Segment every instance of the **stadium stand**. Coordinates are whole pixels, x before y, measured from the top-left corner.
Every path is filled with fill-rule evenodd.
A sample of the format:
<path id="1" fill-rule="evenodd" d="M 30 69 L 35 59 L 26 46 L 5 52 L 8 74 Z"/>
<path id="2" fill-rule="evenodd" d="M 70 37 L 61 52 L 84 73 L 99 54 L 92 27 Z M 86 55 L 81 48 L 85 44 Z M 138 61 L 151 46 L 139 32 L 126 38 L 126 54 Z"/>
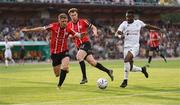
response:
<path id="1" fill-rule="evenodd" d="M 179 1 L 177 0 L 1 0 L 0 2 L 4 2 L 15 3 L 15 2 L 22 3 L 59 3 L 70 4 L 74 3 L 87 4 L 94 4 L 98 5 L 96 4 L 102 5 L 106 4 L 110 5 L 108 4 L 115 5 L 178 5 Z"/>
<path id="2" fill-rule="evenodd" d="M 0 41 L 4 41 L 4 36 L 9 36 L 10 40 L 13 41 L 23 40 L 28 41 L 49 41 L 50 32 L 35 32 L 23 34 L 19 30 L 25 26 L 31 27 L 48 25 L 51 22 L 56 21 L 56 17 L 59 12 L 66 12 L 71 7 L 79 7 L 82 11 L 82 17 L 88 18 L 90 21 L 98 27 L 99 38 L 95 38 L 91 37 L 93 45 L 94 53 L 97 53 L 95 57 L 101 59 L 117 59 L 123 57 L 123 49 L 121 45 L 124 43 L 113 36 L 120 22 L 122 22 L 124 18 L 124 14 L 127 9 L 132 9 L 136 8 L 141 16 L 140 18 L 146 22 L 160 27 L 167 31 L 167 33 L 163 35 L 161 42 L 161 50 L 169 57 L 176 57 L 180 56 L 180 44 L 178 43 L 180 39 L 180 27 L 179 23 L 174 24 L 169 21 L 164 21 L 160 19 L 160 13 L 166 13 L 171 12 L 178 13 L 180 10 L 179 6 L 172 6 L 164 7 L 158 6 L 159 0 L 1 0 L 0 3 Z M 139 57 L 145 58 L 147 47 L 147 42 L 148 30 L 142 30 L 142 34 L 140 42 L 141 45 Z M 76 49 L 73 46 L 73 44 L 70 44 L 70 54 L 73 60 L 74 58 L 74 53 L 76 53 Z M 99 4 L 106 4 L 107 6 L 99 6 Z M 135 4 L 137 6 L 130 6 Z M 128 4 L 129 6 L 123 6 Z M 98 4 L 98 9 L 96 8 Z M 91 16 L 91 18 L 88 17 Z"/>

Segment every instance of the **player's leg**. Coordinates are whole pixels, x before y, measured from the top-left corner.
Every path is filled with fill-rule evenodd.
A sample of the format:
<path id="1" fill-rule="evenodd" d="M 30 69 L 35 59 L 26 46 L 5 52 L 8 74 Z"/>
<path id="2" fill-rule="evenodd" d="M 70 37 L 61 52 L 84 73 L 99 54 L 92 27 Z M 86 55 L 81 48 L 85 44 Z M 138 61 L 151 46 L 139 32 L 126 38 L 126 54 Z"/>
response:
<path id="1" fill-rule="evenodd" d="M 8 58 L 6 56 L 5 61 L 5 66 L 8 67 Z"/>
<path id="2" fill-rule="evenodd" d="M 130 57 L 130 67 L 131 65 L 130 70 L 132 72 L 142 72 L 146 78 L 148 78 L 148 74 L 146 70 L 146 69 L 145 65 L 144 67 L 139 67 L 135 65 L 133 65 L 133 58 L 137 56 L 139 52 L 139 49 L 135 48 L 132 49 L 132 50 L 127 53 L 131 53 L 128 55 L 132 55 Z M 126 61 L 126 58 L 125 59 Z"/>
<path id="3" fill-rule="evenodd" d="M 150 48 L 148 60 L 149 65 L 150 64 L 152 60 L 153 52 Z"/>
<path id="4" fill-rule="evenodd" d="M 59 80 L 58 87 L 61 87 L 66 77 L 66 75 L 69 71 L 68 72 L 69 62 L 69 57 L 65 56 L 67 57 L 63 58 L 61 62 L 62 62 L 61 66 L 61 70 Z"/>
<path id="5" fill-rule="evenodd" d="M 138 49 L 134 49 L 132 50 L 133 49 L 129 50 L 128 52 L 126 51 L 124 51 L 125 56 L 124 63 L 124 79 L 121 85 L 120 86 L 120 87 L 125 88 L 127 86 L 128 82 L 128 77 L 129 71 L 134 72 L 141 72 L 147 77 L 148 77 L 148 73 L 146 71 L 146 67 L 141 67 L 143 68 L 139 67 L 138 67 L 134 65 L 133 64 L 133 59 L 138 53 Z"/>
<path id="6" fill-rule="evenodd" d="M 164 55 L 164 54 L 161 53 L 159 54 L 161 58 L 163 58 L 166 63 L 167 63 L 167 61 Z"/>
<path id="7" fill-rule="evenodd" d="M 19 63 L 24 65 L 24 56 L 22 55 L 20 55 L 20 59 Z"/>
<path id="8" fill-rule="evenodd" d="M 128 82 L 128 78 L 129 72 L 132 67 L 133 63 L 132 60 L 133 62 L 133 56 L 131 52 L 126 49 L 123 50 L 125 50 L 124 53 L 125 58 L 124 59 L 124 79 L 120 86 L 120 87 L 125 88 L 127 86 Z M 131 62 L 131 63 L 130 64 L 130 62 Z"/>
<path id="9" fill-rule="evenodd" d="M 9 56 L 10 60 L 14 65 L 15 63 L 15 62 L 13 58 L 12 59 L 12 54 L 10 50 L 9 52 Z"/>
<path id="10" fill-rule="evenodd" d="M 87 54 L 86 51 L 85 51 L 81 49 L 79 49 L 77 53 L 76 57 L 79 62 L 81 69 L 82 75 L 82 79 L 80 83 L 81 84 L 87 83 L 86 69 L 86 68 L 85 64 L 84 59 Z"/>
<path id="11" fill-rule="evenodd" d="M 6 51 L 4 52 L 5 60 L 5 66 L 8 67 L 8 52 Z"/>
<path id="12" fill-rule="evenodd" d="M 164 59 L 164 60 L 167 64 L 167 61 L 164 54 L 159 50 L 159 47 L 157 47 L 156 51 L 159 56 Z"/>
<path id="13" fill-rule="evenodd" d="M 142 72 L 146 78 L 148 78 L 148 74 L 146 68 L 146 66 L 142 67 L 139 67 L 135 65 L 133 65 L 133 67 L 131 71 L 132 72 Z"/>
<path id="14" fill-rule="evenodd" d="M 52 54 L 51 56 L 53 69 L 55 76 L 58 77 L 60 73 L 60 69 L 61 65 L 60 59 L 58 55 L 59 54 Z"/>
<path id="15" fill-rule="evenodd" d="M 61 64 L 60 64 L 56 66 L 53 66 L 53 70 L 56 77 L 59 77 Z"/>
<path id="16" fill-rule="evenodd" d="M 102 71 L 106 72 L 110 77 L 113 82 L 114 77 L 113 76 L 113 70 L 110 70 L 105 67 L 100 63 L 97 62 L 92 55 L 93 54 L 89 54 L 86 58 L 85 60 L 90 64 L 95 67 Z"/>

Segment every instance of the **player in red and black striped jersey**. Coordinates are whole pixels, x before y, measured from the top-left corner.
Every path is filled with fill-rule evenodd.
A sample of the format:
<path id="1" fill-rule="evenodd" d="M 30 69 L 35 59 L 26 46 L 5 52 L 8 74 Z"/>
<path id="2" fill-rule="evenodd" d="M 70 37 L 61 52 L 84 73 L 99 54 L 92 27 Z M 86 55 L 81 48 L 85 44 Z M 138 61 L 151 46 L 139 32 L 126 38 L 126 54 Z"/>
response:
<path id="1" fill-rule="evenodd" d="M 28 29 L 22 29 L 23 32 L 36 31 L 43 31 L 47 30 L 51 32 L 50 50 L 52 62 L 53 69 L 56 76 L 56 77 L 60 76 L 59 79 L 58 87 L 60 88 L 64 81 L 67 73 L 68 73 L 69 57 L 68 51 L 68 47 L 67 42 L 69 34 L 68 34 L 67 30 L 66 25 L 68 21 L 68 16 L 64 13 L 62 13 L 58 15 L 58 22 L 53 23 L 43 27 L 39 27 Z"/>
<path id="2" fill-rule="evenodd" d="M 158 34 L 159 33 L 154 30 L 150 30 L 149 35 L 149 39 L 148 43 L 149 47 L 149 56 L 148 63 L 150 64 L 152 59 L 153 53 L 154 52 L 156 52 L 159 56 L 163 58 L 165 62 L 167 62 L 165 56 L 161 53 L 160 53 L 159 49 L 159 45 L 160 35 Z"/>
<path id="3" fill-rule="evenodd" d="M 69 9 L 68 13 L 72 21 L 68 22 L 67 26 L 68 32 L 73 36 L 71 36 L 75 45 L 78 49 L 78 51 L 76 57 L 79 62 L 81 69 L 83 77 L 80 83 L 80 84 L 84 84 L 88 82 L 87 79 L 86 72 L 86 68 L 84 60 L 86 60 L 88 63 L 102 71 L 106 72 L 110 77 L 113 82 L 113 71 L 108 69 L 101 64 L 96 61 L 92 55 L 92 50 L 90 40 L 88 34 L 89 29 L 92 29 L 93 32 L 95 37 L 97 37 L 97 28 L 86 20 L 87 19 L 82 19 L 78 18 L 78 10 L 76 8 L 73 8 Z"/>

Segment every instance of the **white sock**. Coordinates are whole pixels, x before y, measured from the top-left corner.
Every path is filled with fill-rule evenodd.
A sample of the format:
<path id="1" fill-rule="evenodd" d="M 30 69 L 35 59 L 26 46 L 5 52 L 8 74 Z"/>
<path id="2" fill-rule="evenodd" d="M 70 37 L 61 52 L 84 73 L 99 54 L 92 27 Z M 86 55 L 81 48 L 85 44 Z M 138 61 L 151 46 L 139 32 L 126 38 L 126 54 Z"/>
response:
<path id="1" fill-rule="evenodd" d="M 5 60 L 5 65 L 8 66 L 8 60 Z"/>
<path id="2" fill-rule="evenodd" d="M 141 72 L 142 70 L 142 68 L 140 67 L 136 67 L 138 66 L 133 65 L 132 72 Z"/>
<path id="3" fill-rule="evenodd" d="M 127 63 L 124 63 L 124 79 L 128 80 L 126 79 L 128 79 L 128 75 L 130 70 L 130 66 L 129 62 L 125 62 Z"/>

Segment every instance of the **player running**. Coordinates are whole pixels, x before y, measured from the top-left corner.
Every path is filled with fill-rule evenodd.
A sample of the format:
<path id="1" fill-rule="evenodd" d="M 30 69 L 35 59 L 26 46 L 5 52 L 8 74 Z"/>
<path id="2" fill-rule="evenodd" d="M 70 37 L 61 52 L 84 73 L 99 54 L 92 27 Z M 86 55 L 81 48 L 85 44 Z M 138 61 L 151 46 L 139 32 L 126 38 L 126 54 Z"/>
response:
<path id="1" fill-rule="evenodd" d="M 15 63 L 15 62 L 13 58 L 12 59 L 12 54 L 11 49 L 12 45 L 8 42 L 8 37 L 6 35 L 5 40 L 5 53 L 4 51 L 5 59 L 5 66 L 8 67 L 8 61 L 11 61 L 14 65 Z"/>
<path id="2" fill-rule="evenodd" d="M 113 71 L 108 69 L 101 64 L 97 62 L 94 58 L 92 54 L 92 50 L 90 40 L 88 36 L 88 30 L 91 29 L 92 29 L 93 33 L 94 33 L 94 37 L 97 37 L 97 28 L 86 20 L 87 19 L 82 19 L 78 18 L 78 9 L 74 8 L 70 8 L 72 9 L 69 9 L 68 13 L 71 19 L 71 21 L 67 23 L 68 31 L 68 32 L 72 34 L 73 41 L 75 45 L 78 49 L 78 51 L 76 57 L 79 62 L 81 68 L 82 74 L 82 79 L 80 83 L 80 84 L 84 84 L 88 82 L 86 74 L 86 68 L 84 60 L 86 60 L 88 63 L 102 71 L 106 72 L 110 77 L 113 82 Z"/>
<path id="3" fill-rule="evenodd" d="M 20 59 L 19 63 L 24 65 L 25 50 L 24 45 L 21 45 L 20 51 L 18 52 L 20 52 L 19 57 L 20 55 Z"/>
<path id="4" fill-rule="evenodd" d="M 62 13 L 58 15 L 58 22 L 53 23 L 43 27 L 40 27 L 28 29 L 22 29 L 23 32 L 36 31 L 44 31 L 46 30 L 51 31 L 52 35 L 51 33 L 50 50 L 51 56 L 53 69 L 56 77 L 60 76 L 59 79 L 58 88 L 60 88 L 64 81 L 66 77 L 66 75 L 69 71 L 68 72 L 69 60 L 68 47 L 67 42 L 69 34 L 68 34 L 67 30 L 66 25 L 68 21 L 68 16 L 64 13 Z"/>
<path id="5" fill-rule="evenodd" d="M 159 33 L 154 30 L 150 30 L 149 35 L 149 39 L 148 43 L 149 47 L 149 52 L 148 65 L 148 67 L 151 62 L 153 54 L 153 52 L 156 52 L 159 56 L 163 58 L 165 62 L 167 62 L 165 56 L 164 57 L 163 52 L 162 54 L 159 50 L 159 45 L 160 35 L 158 34 Z"/>
<path id="6" fill-rule="evenodd" d="M 135 20 L 134 17 L 134 11 L 128 10 L 126 13 L 126 21 L 123 21 L 120 25 L 115 35 L 116 36 L 117 36 L 124 39 L 124 79 L 120 87 L 125 88 L 127 86 L 128 82 L 128 75 L 129 71 L 132 72 L 141 72 L 146 76 L 144 77 L 148 78 L 148 74 L 146 70 L 146 67 L 140 67 L 133 65 L 133 58 L 137 56 L 139 52 L 139 43 L 140 31 L 142 27 L 149 29 L 151 29 L 155 30 L 160 31 L 160 27 L 159 29 L 158 27 L 146 24 L 140 20 Z"/>

